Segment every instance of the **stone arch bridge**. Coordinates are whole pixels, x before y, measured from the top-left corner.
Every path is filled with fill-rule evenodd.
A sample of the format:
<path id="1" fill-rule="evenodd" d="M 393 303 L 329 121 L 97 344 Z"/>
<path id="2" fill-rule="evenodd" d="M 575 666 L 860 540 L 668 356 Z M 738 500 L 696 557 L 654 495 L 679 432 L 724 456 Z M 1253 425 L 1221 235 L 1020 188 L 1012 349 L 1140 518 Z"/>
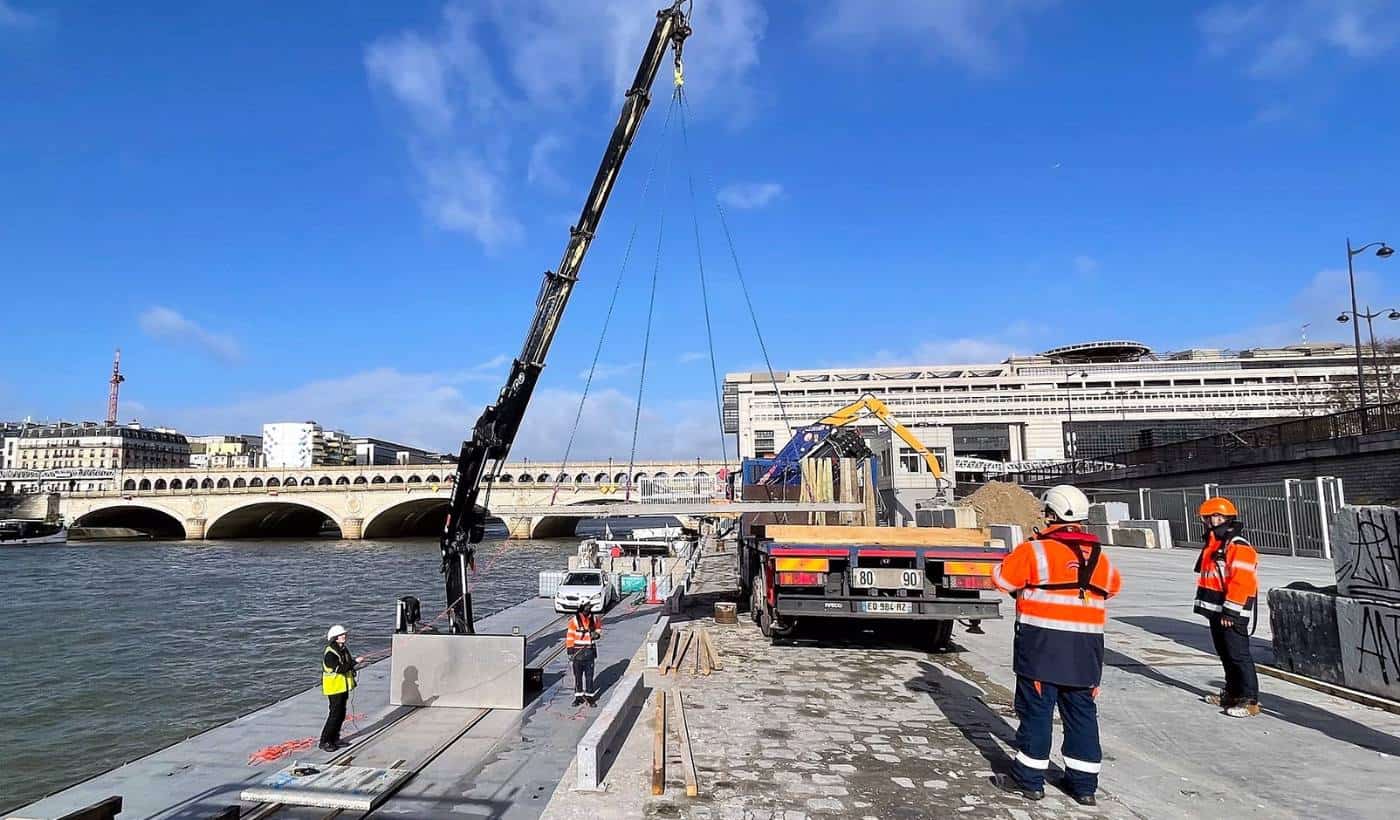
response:
<path id="1" fill-rule="evenodd" d="M 163 537 L 194 539 L 317 535 L 331 523 L 345 539 L 433 536 L 440 532 L 449 502 L 454 468 L 451 464 L 428 465 L 207 470 L 193 469 L 126 471 L 117 475 L 111 489 L 71 492 L 60 497 L 60 512 L 71 527 L 130 527 Z M 568 465 L 544 463 L 509 464 L 491 488 L 487 504 L 515 538 L 568 536 L 580 517 L 576 506 L 617 502 L 646 493 L 687 491 L 723 496 L 722 461 L 691 460 L 634 462 L 630 475 L 625 462 L 580 462 Z M 572 507 L 568 514 L 550 513 Z"/>

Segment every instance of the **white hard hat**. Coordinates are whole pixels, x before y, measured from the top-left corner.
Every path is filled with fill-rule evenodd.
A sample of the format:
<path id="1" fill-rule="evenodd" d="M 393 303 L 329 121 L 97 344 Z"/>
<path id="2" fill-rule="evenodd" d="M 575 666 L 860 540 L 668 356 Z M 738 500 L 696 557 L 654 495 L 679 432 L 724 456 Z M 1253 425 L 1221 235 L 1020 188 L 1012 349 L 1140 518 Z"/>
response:
<path id="1" fill-rule="evenodd" d="M 1046 491 L 1041 498 L 1044 508 L 1048 514 L 1063 522 L 1081 522 L 1087 519 L 1089 503 L 1087 496 L 1079 489 L 1070 485 L 1057 485 Z"/>
<path id="2" fill-rule="evenodd" d="M 348 630 L 343 626 L 339 624 L 333 626 L 328 630 L 326 640 L 331 641 L 342 635 L 348 634 Z"/>

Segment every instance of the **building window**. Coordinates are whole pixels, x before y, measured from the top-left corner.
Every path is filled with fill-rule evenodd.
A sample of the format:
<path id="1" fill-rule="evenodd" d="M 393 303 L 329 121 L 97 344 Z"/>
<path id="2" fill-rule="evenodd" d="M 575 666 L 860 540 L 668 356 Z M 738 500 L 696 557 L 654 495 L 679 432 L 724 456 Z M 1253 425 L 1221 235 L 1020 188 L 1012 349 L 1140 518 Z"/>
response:
<path id="1" fill-rule="evenodd" d="M 775 436 L 773 431 L 769 430 L 756 430 L 754 434 L 755 438 L 755 452 L 757 456 L 771 455 L 775 453 Z"/>

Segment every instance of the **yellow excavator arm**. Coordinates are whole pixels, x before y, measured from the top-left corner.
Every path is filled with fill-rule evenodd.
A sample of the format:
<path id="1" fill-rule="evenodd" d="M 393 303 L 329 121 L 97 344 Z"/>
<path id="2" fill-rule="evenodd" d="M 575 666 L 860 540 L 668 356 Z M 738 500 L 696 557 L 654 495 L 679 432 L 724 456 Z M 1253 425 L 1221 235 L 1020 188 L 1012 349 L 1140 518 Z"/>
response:
<path id="1" fill-rule="evenodd" d="M 852 423 L 863 417 L 864 410 L 878 419 L 884 424 L 907 445 L 916 451 L 926 462 L 935 478 L 941 480 L 945 477 L 937 459 L 919 439 L 906 427 L 893 417 L 885 403 L 871 394 L 866 395 L 822 419 L 817 423 L 837 427 L 841 427 Z"/>

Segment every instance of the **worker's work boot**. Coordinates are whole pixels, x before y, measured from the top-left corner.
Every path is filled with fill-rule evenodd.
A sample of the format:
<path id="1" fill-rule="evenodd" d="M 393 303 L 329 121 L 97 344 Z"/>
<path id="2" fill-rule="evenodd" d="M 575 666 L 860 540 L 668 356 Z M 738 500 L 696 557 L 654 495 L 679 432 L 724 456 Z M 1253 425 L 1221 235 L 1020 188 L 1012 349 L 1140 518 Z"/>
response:
<path id="1" fill-rule="evenodd" d="M 1204 695 L 1203 700 L 1208 704 L 1220 706 L 1227 708 L 1235 705 L 1236 698 L 1229 696 L 1224 689 L 1218 693 Z"/>
<path id="2" fill-rule="evenodd" d="M 1094 794 L 1082 794 L 1080 795 L 1071 795 L 1072 799 L 1077 803 L 1084 806 L 1096 806 L 1097 804 L 1096 798 Z"/>
<path id="3" fill-rule="evenodd" d="M 1259 704 L 1254 701 L 1235 703 L 1225 710 L 1228 716 L 1240 718 L 1250 717 L 1259 715 L 1261 710 Z"/>
<path id="4" fill-rule="evenodd" d="M 328 742 L 322 742 L 318 744 L 318 748 L 323 751 L 328 752 L 333 752 L 337 751 L 337 747 L 335 745 Z"/>
<path id="5" fill-rule="evenodd" d="M 585 699 L 584 695 L 580 693 L 575 695 L 572 702 L 572 706 L 579 706 L 583 704 Z"/>
<path id="6" fill-rule="evenodd" d="M 1044 790 L 1034 790 L 1024 787 L 1013 777 L 1007 774 L 996 774 L 992 779 L 993 784 L 1002 791 L 1019 796 L 1031 801 L 1038 801 L 1044 798 Z"/>
<path id="7" fill-rule="evenodd" d="M 584 699 L 588 706 L 593 707 L 597 707 L 597 699 L 596 695 L 589 695 Z"/>

